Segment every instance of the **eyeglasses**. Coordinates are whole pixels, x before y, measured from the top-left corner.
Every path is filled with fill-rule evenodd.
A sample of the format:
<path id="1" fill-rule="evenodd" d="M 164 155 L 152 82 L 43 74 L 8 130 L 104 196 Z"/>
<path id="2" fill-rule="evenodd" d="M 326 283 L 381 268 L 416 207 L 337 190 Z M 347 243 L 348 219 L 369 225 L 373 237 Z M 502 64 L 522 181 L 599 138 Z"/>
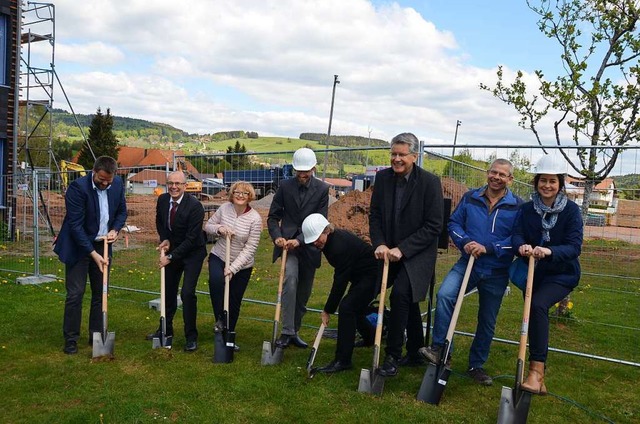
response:
<path id="1" fill-rule="evenodd" d="M 186 184 L 187 183 L 179 182 L 173 182 L 169 181 L 165 184 L 168 186 L 181 186 Z"/>
<path id="2" fill-rule="evenodd" d="M 250 194 L 249 192 L 241 191 L 233 191 L 232 193 L 236 196 L 248 197 Z"/>
<path id="3" fill-rule="evenodd" d="M 398 158 L 402 159 L 406 157 L 407 156 L 414 154 L 412 153 L 397 153 L 391 152 L 390 155 L 391 158 Z"/>
<path id="4" fill-rule="evenodd" d="M 493 177 L 497 177 L 501 179 L 506 179 L 510 177 L 511 176 L 510 174 L 506 174 L 495 170 L 489 170 L 487 171 L 488 175 L 489 175 Z"/>

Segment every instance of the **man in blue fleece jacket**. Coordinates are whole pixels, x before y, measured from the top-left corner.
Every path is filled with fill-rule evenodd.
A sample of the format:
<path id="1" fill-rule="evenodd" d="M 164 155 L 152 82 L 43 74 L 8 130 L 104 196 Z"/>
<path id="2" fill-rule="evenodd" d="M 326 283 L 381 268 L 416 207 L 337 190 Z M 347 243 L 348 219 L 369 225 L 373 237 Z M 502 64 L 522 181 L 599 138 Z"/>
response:
<path id="1" fill-rule="evenodd" d="M 461 256 L 445 278 L 437 294 L 437 299 L 432 341 L 431 346 L 421 348 L 419 352 L 426 359 L 433 363 L 438 363 L 442 354 L 446 336 L 468 261 L 472 254 L 476 259 L 467 287 L 467 293 L 477 287 L 479 295 L 479 304 L 476 333 L 470 350 L 468 374 L 479 384 L 488 386 L 492 384 L 492 378 L 484 371 L 483 366 L 488 357 L 491 342 L 494 334 L 496 319 L 508 281 L 508 269 L 514 254 L 511 244 L 512 227 L 521 201 L 508 187 L 513 179 L 513 165 L 507 159 L 495 159 L 487 172 L 487 183 L 484 187 L 466 192 L 449 220 L 448 229 L 450 237 L 461 252 Z"/>

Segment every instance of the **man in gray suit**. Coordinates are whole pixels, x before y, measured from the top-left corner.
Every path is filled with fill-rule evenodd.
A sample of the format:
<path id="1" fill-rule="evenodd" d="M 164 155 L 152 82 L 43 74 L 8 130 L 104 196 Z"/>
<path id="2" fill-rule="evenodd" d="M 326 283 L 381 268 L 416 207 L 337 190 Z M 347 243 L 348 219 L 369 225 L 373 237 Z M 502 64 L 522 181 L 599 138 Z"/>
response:
<path id="1" fill-rule="evenodd" d="M 281 183 L 273 199 L 269 212 L 267 221 L 269 233 L 274 243 L 273 261 L 280 257 L 284 248 L 288 250 L 282 296 L 282 334 L 276 342 L 277 346 L 284 348 L 292 344 L 300 348 L 306 348 L 307 344 L 298 335 L 311 291 L 316 269 L 320 266 L 322 252 L 310 245 L 305 245 L 301 228 L 303 220 L 310 214 L 319 213 L 326 217 L 328 212 L 328 185 L 313 176 L 317 162 L 315 154 L 311 149 L 301 148 L 294 152 L 292 164 L 296 174 L 295 178 L 286 180 Z"/>
<path id="2" fill-rule="evenodd" d="M 415 135 L 403 132 L 391 140 L 391 167 L 377 173 L 370 206 L 370 235 L 377 259 L 389 258 L 390 264 L 388 283 L 394 287 L 390 295 L 391 314 L 389 319 L 385 361 L 378 371 L 382 376 L 396 376 L 399 365 L 410 365 L 422 359 L 417 352 L 424 344 L 419 302 L 425 300 L 429 286 L 434 280 L 438 241 L 443 222 L 443 195 L 440 181 L 438 177 L 415 165 L 418 155 L 419 142 Z M 407 333 L 407 356 L 401 360 L 405 328 Z"/>

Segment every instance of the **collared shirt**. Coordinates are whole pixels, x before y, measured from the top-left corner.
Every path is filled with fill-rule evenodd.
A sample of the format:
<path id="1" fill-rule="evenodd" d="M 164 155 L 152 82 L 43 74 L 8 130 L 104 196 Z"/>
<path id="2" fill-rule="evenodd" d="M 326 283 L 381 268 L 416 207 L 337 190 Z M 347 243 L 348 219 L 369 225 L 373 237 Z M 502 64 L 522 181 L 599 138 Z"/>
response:
<path id="1" fill-rule="evenodd" d="M 402 199 L 406 190 L 407 185 L 412 172 L 413 172 L 413 167 L 410 172 L 405 175 L 401 177 L 396 174 L 395 181 L 393 205 L 394 226 L 393 243 L 395 247 L 399 241 L 396 237 L 400 223 L 400 211 L 402 203 Z"/>
<path id="2" fill-rule="evenodd" d="M 100 215 L 99 220 L 100 224 L 98 233 L 96 237 L 96 240 L 100 239 L 106 236 L 109 230 L 108 228 L 109 214 L 108 199 L 107 190 L 109 190 L 111 186 L 110 184 L 106 189 L 102 190 L 97 187 L 92 178 L 92 185 L 98 196 Z"/>
<path id="3" fill-rule="evenodd" d="M 502 198 L 504 198 L 507 193 L 507 189 L 506 186 L 502 194 L 492 202 L 488 195 L 487 194 L 488 189 L 485 185 L 481 190 L 479 194 L 480 196 L 485 198 L 488 208 L 490 213 Z"/>
<path id="4" fill-rule="evenodd" d="M 170 221 L 171 217 L 171 210 L 173 206 L 174 202 L 175 203 L 177 204 L 176 208 L 176 212 L 177 214 L 177 209 L 179 206 L 184 197 L 184 192 L 183 195 L 177 200 L 173 200 L 173 197 L 170 201 L 169 204 L 169 208 L 167 224 L 168 228 L 171 229 L 171 225 Z"/>
<path id="5" fill-rule="evenodd" d="M 304 184 L 302 184 L 298 183 L 299 194 L 301 203 L 304 203 L 305 198 L 311 183 L 311 179 L 310 179 Z"/>

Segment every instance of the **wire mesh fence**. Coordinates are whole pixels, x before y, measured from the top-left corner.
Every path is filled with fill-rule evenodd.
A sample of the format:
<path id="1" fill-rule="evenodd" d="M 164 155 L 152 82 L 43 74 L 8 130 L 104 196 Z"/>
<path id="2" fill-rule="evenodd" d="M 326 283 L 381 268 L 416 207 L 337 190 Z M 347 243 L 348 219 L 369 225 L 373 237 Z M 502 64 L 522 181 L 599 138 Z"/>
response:
<path id="1" fill-rule="evenodd" d="M 155 227 L 155 210 L 157 194 L 165 191 L 164 184 L 168 170 L 174 166 L 189 171 L 189 179 L 202 183 L 192 192 L 200 198 L 206 211 L 205 220 L 227 199 L 226 189 L 238 178 L 250 181 L 259 189 L 259 197 L 252 204 L 261 214 L 266 229 L 266 219 L 272 195 L 282 180 L 294 177 L 289 165 L 293 151 L 285 150 L 277 152 L 178 156 L 171 166 L 142 167 L 121 170 L 117 178 L 124 178 L 127 189 L 128 220 L 122 238 L 115 248 L 118 263 L 145 266 L 141 256 L 146 256 L 158 243 Z M 26 275 L 50 275 L 64 279 L 64 268 L 51 249 L 65 217 L 64 190 L 68 183 L 81 175 L 76 170 L 63 173 L 46 170 L 27 171 L 21 174 L 2 176 L 2 190 L 8 194 L 8 203 L 1 209 L 0 238 L 0 270 Z M 605 185 L 593 195 L 594 205 L 585 221 L 585 240 L 581 260 L 584 274 L 590 276 L 590 283 L 580 288 L 613 296 L 611 302 L 628 303 L 637 310 L 640 300 L 640 266 L 635 266 L 640 258 L 640 200 L 640 191 L 634 187 L 610 187 Z M 338 227 L 351 230 L 364 238 L 368 237 L 369 188 L 377 171 L 389 165 L 388 149 L 384 148 L 318 150 L 317 178 L 325 175 L 326 182 L 331 186 L 329 219 Z M 511 189 L 526 201 L 532 192 L 530 164 L 534 162 L 536 150 L 526 157 L 521 149 L 515 157 L 512 151 L 465 151 L 472 160 L 452 159 L 442 151 L 428 149 L 421 159 L 423 167 L 441 178 L 445 197 L 451 198 L 454 208 L 466 190 L 485 185 L 488 162 L 496 157 L 515 158 L 516 173 Z M 608 321 L 596 314 L 591 318 L 583 318 L 584 322 L 591 321 L 595 331 L 620 331 L 629 342 L 639 341 L 640 330 L 636 321 L 625 324 L 615 315 Z M 451 246 L 439 255 L 439 268 L 446 272 L 458 257 L 459 252 Z M 635 173 L 636 162 L 627 158 L 636 154 L 632 151 L 619 159 L 618 175 L 630 175 Z M 580 202 L 580 191 L 576 190 L 572 198 Z M 256 299 L 268 303 L 272 298 Z M 263 237 L 262 243 L 269 243 L 268 237 Z M 638 358 L 626 358 L 638 362 Z"/>

